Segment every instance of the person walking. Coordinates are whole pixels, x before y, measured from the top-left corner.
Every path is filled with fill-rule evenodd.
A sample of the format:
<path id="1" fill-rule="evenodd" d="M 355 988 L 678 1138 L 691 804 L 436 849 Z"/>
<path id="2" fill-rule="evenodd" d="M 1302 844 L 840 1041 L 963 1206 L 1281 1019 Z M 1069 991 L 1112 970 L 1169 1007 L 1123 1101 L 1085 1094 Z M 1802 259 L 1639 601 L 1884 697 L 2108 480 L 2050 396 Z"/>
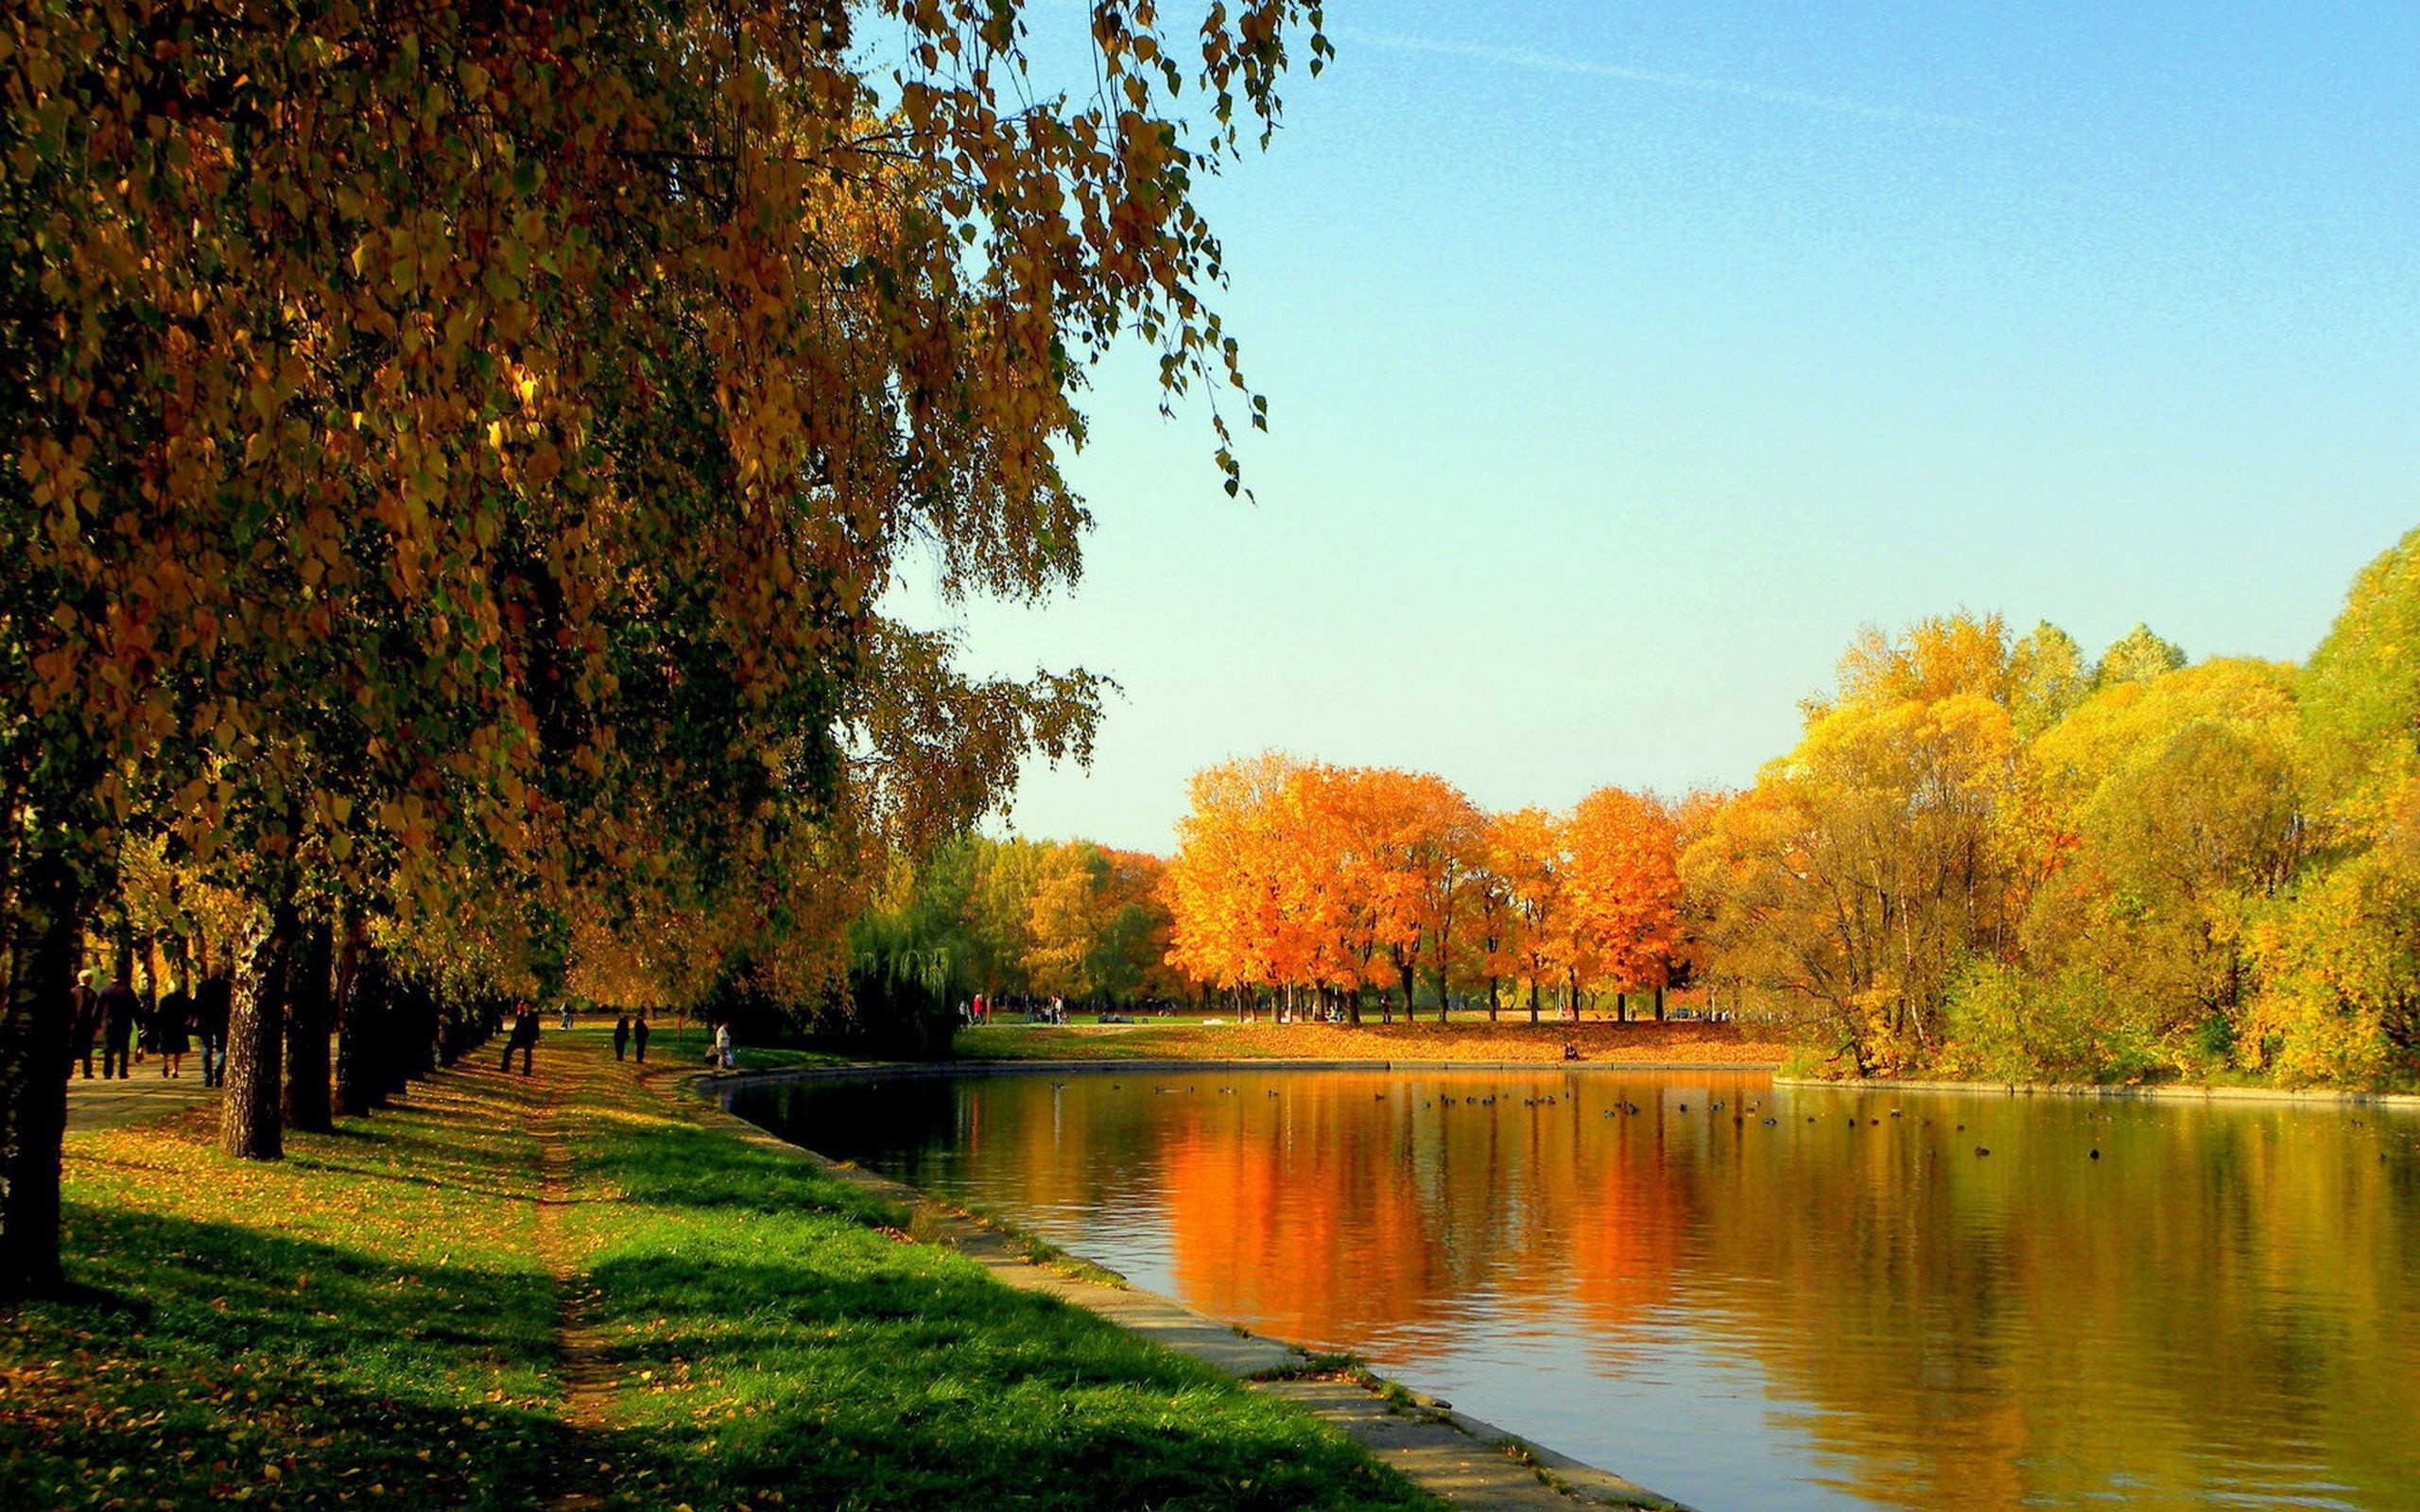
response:
<path id="1" fill-rule="evenodd" d="M 123 974 L 113 976 L 109 986 L 100 991 L 98 1005 L 102 1020 L 104 1048 L 102 1079 L 111 1079 L 113 1068 L 117 1079 L 129 1079 L 130 1075 L 130 1048 L 142 1009 L 141 1001 L 128 984 Z"/>
<path id="2" fill-rule="evenodd" d="M 631 1037 L 635 1062 L 641 1064 L 645 1062 L 648 1043 L 650 1033 L 646 1011 L 641 1008 L 635 1016 L 631 1027 Z"/>
<path id="3" fill-rule="evenodd" d="M 193 1013 L 193 999 L 181 984 L 172 983 L 170 990 L 162 996 L 155 1011 L 156 1049 L 163 1061 L 162 1077 L 182 1077 L 182 1061 L 190 1049 L 190 1034 Z"/>
<path id="4" fill-rule="evenodd" d="M 727 1019 L 717 1025 L 714 1042 L 715 1053 L 714 1057 L 715 1063 L 719 1069 L 728 1070 L 735 1068 L 735 1054 L 729 1022 Z"/>
<path id="5" fill-rule="evenodd" d="M 506 1043 L 500 1070 L 509 1074 L 514 1050 L 520 1050 L 523 1060 L 523 1075 L 533 1075 L 532 1059 L 535 1046 L 540 1037 L 540 1020 L 534 1005 L 525 1000 L 516 1003 L 512 1027 Z"/>
<path id="6" fill-rule="evenodd" d="M 560 1024 L 561 1029 L 568 1031 L 576 1027 L 575 1006 L 567 1000 L 561 1008 Z"/>
<path id="7" fill-rule="evenodd" d="M 103 1027 L 97 994 L 92 986 L 93 971 L 88 969 L 79 972 L 77 984 L 70 991 L 71 1022 L 71 1070 L 76 1060 L 80 1059 L 83 1079 L 93 1079 L 93 1057 Z"/>
<path id="8" fill-rule="evenodd" d="M 625 1059 L 627 1047 L 631 1036 L 631 1022 L 629 1012 L 625 1010 L 618 1015 L 613 1032 L 613 1042 L 617 1062 Z"/>
<path id="9" fill-rule="evenodd" d="M 232 1011 L 232 981 L 222 973 L 205 977 L 196 992 L 194 1024 L 199 1042 L 203 1084 L 206 1089 L 223 1086 L 227 1056 L 227 1040 Z"/>

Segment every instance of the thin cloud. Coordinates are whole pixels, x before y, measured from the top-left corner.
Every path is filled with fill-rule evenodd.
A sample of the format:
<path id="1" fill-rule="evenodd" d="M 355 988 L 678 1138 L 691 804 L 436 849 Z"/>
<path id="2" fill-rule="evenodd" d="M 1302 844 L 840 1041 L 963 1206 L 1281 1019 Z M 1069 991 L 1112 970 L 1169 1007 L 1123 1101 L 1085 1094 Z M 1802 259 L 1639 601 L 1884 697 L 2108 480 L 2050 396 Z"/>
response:
<path id="1" fill-rule="evenodd" d="M 1988 125 L 1967 118 L 1910 108 L 1752 83 L 1602 62 L 1531 50 L 1388 33 L 1339 29 L 1337 40 L 1388 50 L 1422 54 L 1585 77 L 1600 78 L 1696 94 L 1743 99 L 1766 105 L 1811 111 L 1891 124 L 1933 127 L 1985 135 L 2001 135 Z"/>

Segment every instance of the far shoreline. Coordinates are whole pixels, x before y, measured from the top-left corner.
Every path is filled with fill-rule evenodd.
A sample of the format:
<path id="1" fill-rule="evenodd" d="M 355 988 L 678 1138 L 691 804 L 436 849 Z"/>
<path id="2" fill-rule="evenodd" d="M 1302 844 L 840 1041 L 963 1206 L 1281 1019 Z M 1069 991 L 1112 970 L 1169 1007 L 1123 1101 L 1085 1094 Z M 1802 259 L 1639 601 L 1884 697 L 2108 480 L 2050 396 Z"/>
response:
<path id="1" fill-rule="evenodd" d="M 1832 1078 L 1784 1074 L 1776 1071 L 1772 1078 L 1775 1087 L 1944 1094 L 2063 1097 L 2083 1099 L 2225 1102 L 2356 1106 L 2420 1109 L 2420 1093 L 2325 1088 L 2270 1088 L 2201 1082 L 2122 1083 L 2026 1082 L 1979 1081 L 1930 1078 Z"/>

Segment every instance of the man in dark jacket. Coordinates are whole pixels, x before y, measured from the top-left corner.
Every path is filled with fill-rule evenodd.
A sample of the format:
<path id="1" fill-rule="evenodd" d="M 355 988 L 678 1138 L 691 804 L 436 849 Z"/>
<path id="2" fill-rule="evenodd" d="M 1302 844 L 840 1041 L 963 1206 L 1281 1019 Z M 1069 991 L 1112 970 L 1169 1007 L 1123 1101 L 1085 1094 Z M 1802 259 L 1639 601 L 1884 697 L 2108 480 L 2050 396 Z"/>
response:
<path id="1" fill-rule="evenodd" d="M 77 985 L 70 992 L 71 1017 L 71 1068 L 75 1060 L 80 1059 L 83 1078 L 92 1080 L 94 1053 L 103 1026 L 97 994 L 92 986 L 93 971 L 86 970 L 79 972 Z"/>
<path id="2" fill-rule="evenodd" d="M 524 1076 L 532 1075 L 532 1056 L 540 1035 L 540 1018 L 531 1004 L 525 1001 L 516 1004 L 511 1031 L 506 1044 L 500 1070 L 509 1073 L 513 1053 L 517 1048 L 522 1054 Z"/>
<path id="3" fill-rule="evenodd" d="M 232 1010 L 232 983 L 224 974 L 216 974 L 203 979 L 195 995 L 195 1033 L 199 1044 L 204 1087 L 223 1087 L 227 1053 L 227 1041 Z"/>
<path id="4" fill-rule="evenodd" d="M 119 974 L 99 993 L 98 1005 L 102 1021 L 104 1048 L 102 1079 L 110 1079 L 113 1066 L 117 1079 L 128 1079 L 130 1075 L 130 1050 L 132 1038 L 142 1011 L 142 1004 L 123 974 Z"/>

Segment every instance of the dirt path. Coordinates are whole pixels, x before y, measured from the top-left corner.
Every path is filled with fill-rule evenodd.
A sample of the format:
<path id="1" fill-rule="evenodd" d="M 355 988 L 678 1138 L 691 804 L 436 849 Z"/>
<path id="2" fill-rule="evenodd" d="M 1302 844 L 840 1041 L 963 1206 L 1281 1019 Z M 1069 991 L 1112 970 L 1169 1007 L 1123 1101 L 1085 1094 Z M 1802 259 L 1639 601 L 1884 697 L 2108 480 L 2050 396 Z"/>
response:
<path id="1" fill-rule="evenodd" d="M 538 1253 L 558 1284 L 558 1306 L 555 1335 L 564 1386 L 563 1429 L 553 1454 L 553 1492 L 544 1503 L 549 1512 L 585 1512 L 602 1504 L 600 1489 L 613 1470 L 610 1462 L 595 1458 L 588 1450 L 606 1427 L 606 1409 L 617 1383 L 603 1334 L 590 1318 L 593 1297 L 584 1269 L 575 1261 L 563 1221 L 574 1201 L 574 1157 L 564 1120 L 565 1106 L 578 1098 L 595 1074 L 593 1059 L 557 1056 L 540 1075 L 542 1097 L 530 1113 L 531 1131 L 540 1143 L 541 1187 L 538 1198 Z"/>

